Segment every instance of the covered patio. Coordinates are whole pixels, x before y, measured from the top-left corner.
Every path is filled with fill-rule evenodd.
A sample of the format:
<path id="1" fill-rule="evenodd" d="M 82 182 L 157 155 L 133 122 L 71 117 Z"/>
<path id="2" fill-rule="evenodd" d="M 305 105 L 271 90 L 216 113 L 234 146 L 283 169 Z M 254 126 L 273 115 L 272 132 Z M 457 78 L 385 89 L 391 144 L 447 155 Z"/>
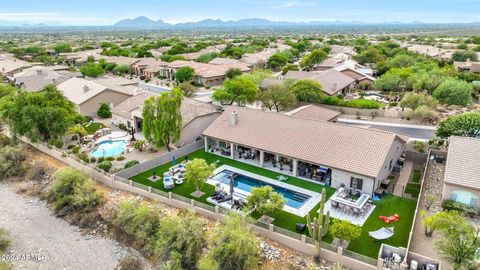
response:
<path id="1" fill-rule="evenodd" d="M 360 194 L 352 193 L 343 188 L 340 188 L 335 192 L 325 204 L 324 213 L 325 215 L 329 210 L 331 217 L 343 220 L 349 221 L 354 224 L 361 226 L 364 224 L 374 210 L 376 206 L 372 204 L 372 200 L 368 194 Z"/>

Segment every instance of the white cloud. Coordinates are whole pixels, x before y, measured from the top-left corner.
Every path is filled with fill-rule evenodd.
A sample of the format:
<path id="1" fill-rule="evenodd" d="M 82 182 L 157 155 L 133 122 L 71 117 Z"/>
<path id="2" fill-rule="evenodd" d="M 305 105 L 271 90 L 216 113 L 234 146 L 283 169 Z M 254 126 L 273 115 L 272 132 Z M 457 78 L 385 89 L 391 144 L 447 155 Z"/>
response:
<path id="1" fill-rule="evenodd" d="M 287 2 L 274 6 L 272 6 L 272 8 L 277 9 L 283 9 L 294 8 L 303 6 L 305 5 L 298 1 L 289 1 L 291 2 Z"/>

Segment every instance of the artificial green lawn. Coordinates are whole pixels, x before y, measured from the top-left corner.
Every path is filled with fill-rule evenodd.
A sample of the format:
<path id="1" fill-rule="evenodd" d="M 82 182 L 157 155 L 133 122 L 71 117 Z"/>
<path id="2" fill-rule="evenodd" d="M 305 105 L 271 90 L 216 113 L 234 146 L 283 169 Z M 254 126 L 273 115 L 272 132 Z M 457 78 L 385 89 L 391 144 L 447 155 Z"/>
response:
<path id="1" fill-rule="evenodd" d="M 348 248 L 350 250 L 376 259 L 380 247 L 381 241 L 374 242 L 368 235 L 368 231 L 373 231 L 385 226 L 384 222 L 377 219 L 379 215 L 391 215 L 397 212 L 400 216 L 400 221 L 394 224 L 395 228 L 395 235 L 390 239 L 384 242 L 394 246 L 402 246 L 406 247 L 416 205 L 414 201 L 408 200 L 393 196 L 389 196 L 382 198 L 381 202 L 374 202 L 377 206 L 363 227 L 362 236 L 358 239 L 351 242 Z M 144 172 L 130 178 L 133 181 L 164 191 L 170 191 L 185 197 L 194 199 L 207 204 L 206 199 L 214 193 L 214 187 L 206 183 L 202 189 L 206 194 L 199 199 L 189 195 L 196 190 L 192 184 L 186 183 L 177 186 L 171 190 L 166 190 L 163 186 L 163 181 L 151 182 L 148 178 L 152 176 L 154 172 L 160 176 L 172 166 L 171 162 Z M 202 148 L 188 155 L 188 159 L 198 158 L 205 159 L 209 164 L 219 160 L 221 165 L 229 165 L 247 171 L 273 179 L 277 179 L 280 173 L 275 172 L 217 155 L 205 152 Z M 275 219 L 272 223 L 277 226 L 294 232 L 296 222 L 306 223 L 306 219 L 284 211 L 280 211 L 271 217 Z M 326 188 L 327 200 L 335 191 L 335 189 L 289 176 L 287 180 L 283 182 L 321 193 L 322 188 Z M 318 215 L 319 204 L 309 212 L 312 217 Z M 328 243 L 332 242 L 332 237 L 328 235 L 323 239 Z M 185 157 L 176 158 L 177 163 L 183 161 Z"/>
<path id="2" fill-rule="evenodd" d="M 416 183 L 420 183 L 420 181 L 422 174 L 420 170 L 414 170 L 413 175 L 411 182 Z"/>
<path id="3" fill-rule="evenodd" d="M 405 193 L 410 194 L 415 198 L 418 198 L 420 191 L 421 185 L 417 183 L 413 183 L 407 183 L 406 187 L 405 188 Z"/>

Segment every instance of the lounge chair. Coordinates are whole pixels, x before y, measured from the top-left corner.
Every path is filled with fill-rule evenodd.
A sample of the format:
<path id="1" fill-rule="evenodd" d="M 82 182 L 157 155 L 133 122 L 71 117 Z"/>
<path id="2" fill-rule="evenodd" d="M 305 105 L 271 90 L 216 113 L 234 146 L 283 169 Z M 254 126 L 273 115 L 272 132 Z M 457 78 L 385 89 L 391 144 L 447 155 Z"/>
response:
<path id="1" fill-rule="evenodd" d="M 163 182 L 165 190 L 166 189 L 173 189 L 175 186 L 173 179 L 170 177 L 164 177 Z"/>
<path id="2" fill-rule="evenodd" d="M 376 231 L 371 231 L 369 232 L 369 236 L 377 240 L 384 240 L 389 238 L 393 236 L 394 234 L 394 227 L 386 227 L 388 228 L 383 227 Z"/>
<path id="3" fill-rule="evenodd" d="M 228 195 L 222 198 L 217 200 L 217 203 L 222 203 L 232 199 L 232 196 L 230 195 Z"/>

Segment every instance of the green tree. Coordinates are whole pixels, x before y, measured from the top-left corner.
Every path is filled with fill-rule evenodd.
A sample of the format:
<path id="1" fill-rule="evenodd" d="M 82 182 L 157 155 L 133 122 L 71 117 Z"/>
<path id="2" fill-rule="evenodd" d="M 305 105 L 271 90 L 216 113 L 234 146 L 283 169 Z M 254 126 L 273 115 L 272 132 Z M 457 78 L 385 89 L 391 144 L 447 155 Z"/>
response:
<path id="1" fill-rule="evenodd" d="M 199 56 L 199 57 L 195 59 L 196 62 L 207 63 L 208 63 L 214 59 L 218 57 L 218 53 L 216 52 L 212 52 L 204 54 L 203 54 Z"/>
<path id="2" fill-rule="evenodd" d="M 82 74 L 87 77 L 96 78 L 97 78 L 104 75 L 105 73 L 105 72 L 100 64 L 96 64 L 91 62 L 89 62 L 83 66 L 79 69 Z"/>
<path id="3" fill-rule="evenodd" d="M 113 73 L 120 74 L 126 74 L 130 72 L 130 66 L 126 65 L 117 65 L 112 69 Z"/>
<path id="4" fill-rule="evenodd" d="M 0 83 L 0 99 L 7 96 L 14 96 L 17 92 L 17 88 L 14 87 L 14 86 L 7 84 Z"/>
<path id="5" fill-rule="evenodd" d="M 181 105 L 183 97 L 181 91 L 175 88 L 168 92 L 164 92 L 159 96 L 150 98 L 145 101 L 143 112 L 142 114 L 143 118 L 143 132 L 146 139 L 156 147 L 160 147 L 165 146 L 169 152 L 171 149 L 170 144 L 177 142 L 181 135 L 182 123 Z"/>
<path id="6" fill-rule="evenodd" d="M 107 160 L 105 160 L 103 161 L 98 164 L 97 163 L 97 167 L 106 172 L 109 172 L 112 167 L 112 162 Z"/>
<path id="7" fill-rule="evenodd" d="M 185 97 L 189 97 L 193 96 L 193 95 L 197 90 L 195 86 L 191 83 L 187 81 L 186 81 L 179 84 L 178 87 L 181 91 L 182 93 Z"/>
<path id="8" fill-rule="evenodd" d="M 303 69 L 307 69 L 307 70 L 312 68 L 316 65 L 322 62 L 326 59 L 327 59 L 328 55 L 325 51 L 321 50 L 313 50 L 311 53 L 303 57 L 300 61 L 300 65 Z"/>
<path id="9" fill-rule="evenodd" d="M 472 85 L 467 82 L 463 81 L 453 78 L 449 78 L 442 83 L 432 94 L 435 98 L 442 102 L 449 104 L 454 105 L 466 106 L 471 104 L 472 100 L 471 96 L 472 96 L 473 89 Z"/>
<path id="10" fill-rule="evenodd" d="M 360 226 L 350 223 L 352 222 L 341 220 L 334 220 L 330 226 L 329 229 L 329 233 L 334 237 L 339 238 L 341 242 L 346 241 L 351 241 L 360 237 L 361 235 L 362 229 Z"/>
<path id="11" fill-rule="evenodd" d="M 380 50 L 374 47 L 369 47 L 369 48 L 358 54 L 353 57 L 356 60 L 361 64 L 370 63 L 377 63 L 384 60 L 385 59 Z"/>
<path id="12" fill-rule="evenodd" d="M 397 54 L 392 58 L 387 61 L 387 66 L 389 66 L 393 68 L 404 68 L 409 67 L 414 65 L 417 61 L 413 56 L 405 54 Z"/>
<path id="13" fill-rule="evenodd" d="M 109 104 L 105 103 L 101 103 L 101 104 L 98 110 L 97 111 L 97 115 L 102 118 L 108 118 L 112 117 L 112 114 L 111 109 Z"/>
<path id="14" fill-rule="evenodd" d="M 432 230 L 432 231 L 440 233 L 442 237 L 435 241 L 436 246 L 439 251 L 450 264 L 452 265 L 453 269 L 475 269 L 478 265 L 475 256 L 477 251 L 480 247 L 480 229 L 475 228 L 465 217 L 454 211 L 447 211 L 445 212 L 439 212 L 427 218 L 426 222 Z"/>
<path id="15" fill-rule="evenodd" d="M 250 194 L 247 198 L 247 207 L 250 211 L 255 212 L 261 215 L 265 215 L 270 216 L 274 214 L 283 208 L 285 201 L 282 195 L 274 191 L 272 187 L 267 185 L 262 187 L 256 187 L 252 188 Z"/>
<path id="16" fill-rule="evenodd" d="M 287 64 L 287 66 L 286 64 L 282 70 L 282 75 L 284 75 L 288 73 L 288 71 L 298 71 L 299 69 L 299 67 L 297 65 L 293 64 Z"/>
<path id="17" fill-rule="evenodd" d="M 475 52 L 464 50 L 458 50 L 453 53 L 452 58 L 453 61 L 465 62 L 466 61 L 469 59 L 472 61 L 478 61 L 478 56 Z"/>
<path id="18" fill-rule="evenodd" d="M 426 93 L 422 92 L 423 93 L 410 92 L 405 94 L 400 103 L 400 107 L 412 108 L 410 109 L 414 110 L 420 106 L 426 106 L 429 108 L 435 109 L 438 105 L 438 101 L 434 98 Z"/>
<path id="19" fill-rule="evenodd" d="M 419 120 L 423 123 L 434 123 L 438 120 L 439 116 L 437 112 L 435 110 L 430 107 L 426 105 L 421 105 L 417 107 L 412 111 L 407 114 L 408 117 Z"/>
<path id="20" fill-rule="evenodd" d="M 268 61 L 267 62 L 269 67 L 273 69 L 278 69 L 282 67 L 287 64 L 290 59 L 289 58 L 285 53 L 278 52 L 269 57 Z"/>
<path id="21" fill-rule="evenodd" d="M 187 162 L 186 165 L 184 179 L 185 177 L 186 182 L 193 184 L 197 192 L 201 191 L 208 178 L 211 177 L 213 172 L 215 168 L 215 164 L 209 164 L 203 159 L 198 159 L 196 158 Z"/>
<path id="22" fill-rule="evenodd" d="M 223 105 L 231 105 L 235 103 L 242 106 L 255 101 L 258 91 L 257 85 L 247 78 L 248 77 L 240 76 L 229 80 L 226 80 L 223 85 L 223 88 L 215 91 L 213 95 L 213 99 L 219 102 Z"/>
<path id="23" fill-rule="evenodd" d="M 142 152 L 144 148 L 146 143 L 145 140 L 138 140 L 136 143 L 135 141 L 134 148 L 137 150 L 141 152 L 141 150 Z"/>
<path id="24" fill-rule="evenodd" d="M 323 238 L 327 234 L 329 226 L 330 220 L 330 211 L 327 211 L 326 215 L 323 214 L 326 200 L 326 192 L 325 188 L 322 188 L 321 195 L 321 199 L 318 212 L 318 217 L 314 217 L 312 221 L 310 214 L 307 214 L 307 227 L 310 235 L 313 239 L 315 244 L 316 249 L 316 253 L 314 257 L 317 262 L 320 261 L 321 243 Z"/>
<path id="25" fill-rule="evenodd" d="M 258 96 L 258 100 L 262 102 L 262 106 L 267 109 L 271 110 L 275 109 L 277 112 L 294 107 L 296 103 L 296 98 L 294 94 L 288 88 L 283 82 L 277 82 L 279 83 L 269 84 L 266 89 L 259 92 Z"/>
<path id="26" fill-rule="evenodd" d="M 260 253 L 258 240 L 251 228 L 251 222 L 246 218 L 236 215 L 231 214 L 228 218 L 225 226 L 217 226 L 213 234 L 209 240 L 209 251 L 206 257 L 201 260 L 198 266 L 199 270 L 245 270 L 254 269 L 258 266 L 259 254 Z"/>
<path id="27" fill-rule="evenodd" d="M 3 101 L 0 105 L 0 114 L 9 126 L 11 132 L 27 137 L 34 141 L 41 139 L 47 141 L 50 139 L 57 139 L 65 134 L 65 132 L 80 118 L 72 103 L 70 103 L 56 87 L 52 85 L 47 85 L 43 91 L 39 92 L 21 92 L 17 95 L 2 99 Z"/>
<path id="28" fill-rule="evenodd" d="M 238 76 L 240 76 L 244 73 L 238 68 L 231 68 L 227 70 L 225 74 L 226 78 L 231 79 L 232 79 Z"/>
<path id="29" fill-rule="evenodd" d="M 183 67 L 177 70 L 176 74 L 175 72 L 175 77 L 176 81 L 181 82 L 190 81 L 194 78 L 195 72 L 195 70 L 191 67 L 190 67 L 186 66 L 188 67 Z"/>
<path id="30" fill-rule="evenodd" d="M 317 82 L 312 80 L 299 80 L 295 82 L 294 82 L 290 88 L 296 97 L 297 100 L 301 102 L 309 102 L 316 103 L 320 102 L 323 96 L 323 89 L 320 83 Z"/>
<path id="31" fill-rule="evenodd" d="M 73 51 L 71 45 L 72 44 L 66 43 L 58 43 L 60 44 L 56 44 L 53 48 L 56 53 L 68 53 Z"/>
<path id="32" fill-rule="evenodd" d="M 459 115 L 451 116 L 441 122 L 440 123 L 436 133 L 438 137 L 447 138 L 453 136 L 474 137 L 480 135 L 480 112 L 470 112 L 468 113 L 464 113 Z"/>

